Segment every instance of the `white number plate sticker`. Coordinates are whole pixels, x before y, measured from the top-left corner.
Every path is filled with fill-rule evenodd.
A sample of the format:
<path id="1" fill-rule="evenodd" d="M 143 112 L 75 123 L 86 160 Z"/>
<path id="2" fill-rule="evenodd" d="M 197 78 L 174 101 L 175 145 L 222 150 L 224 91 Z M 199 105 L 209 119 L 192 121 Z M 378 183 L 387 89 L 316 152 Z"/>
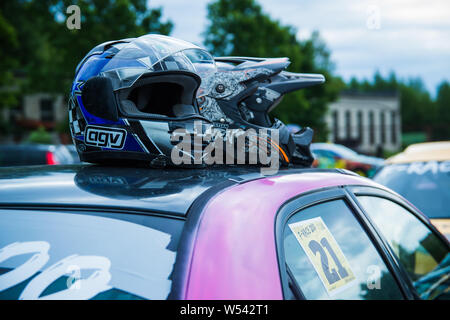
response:
<path id="1" fill-rule="evenodd" d="M 291 224 L 289 226 L 296 238 L 307 255 L 329 295 L 333 295 L 338 293 L 352 285 L 356 279 L 349 263 L 335 239 L 320 216 L 316 218 L 310 219 Z"/>

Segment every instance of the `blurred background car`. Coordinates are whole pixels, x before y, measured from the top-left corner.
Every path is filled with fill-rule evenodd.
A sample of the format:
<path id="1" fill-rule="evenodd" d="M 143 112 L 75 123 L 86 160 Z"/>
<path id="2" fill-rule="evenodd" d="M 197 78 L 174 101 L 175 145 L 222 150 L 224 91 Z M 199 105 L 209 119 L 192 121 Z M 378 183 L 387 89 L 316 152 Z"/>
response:
<path id="1" fill-rule="evenodd" d="M 32 144 L 6 144 L 4 145 L 0 145 L 0 167 L 22 166 L 35 165 L 41 165 L 45 164 L 49 165 L 62 164 L 70 164 L 75 163 L 74 159 L 67 148 L 63 145 Z"/>
<path id="2" fill-rule="evenodd" d="M 81 163 L 78 153 L 75 146 L 76 145 L 70 144 L 66 146 L 71 155 L 73 159 L 73 163 Z"/>
<path id="3" fill-rule="evenodd" d="M 435 142 L 415 144 L 408 147 L 402 152 L 386 160 L 386 164 L 374 177 L 375 181 L 386 186 L 402 195 L 431 219 L 431 222 L 445 235 L 450 239 L 450 211 L 449 207 L 450 197 L 450 141 L 444 142 Z"/>
<path id="4" fill-rule="evenodd" d="M 363 176 L 372 177 L 377 170 L 383 165 L 384 159 L 380 158 L 363 155 L 356 152 L 351 149 L 339 144 L 323 143 L 313 143 L 311 146 L 311 150 L 315 158 L 313 165 L 314 167 L 323 168 L 339 168 L 351 170 Z"/>

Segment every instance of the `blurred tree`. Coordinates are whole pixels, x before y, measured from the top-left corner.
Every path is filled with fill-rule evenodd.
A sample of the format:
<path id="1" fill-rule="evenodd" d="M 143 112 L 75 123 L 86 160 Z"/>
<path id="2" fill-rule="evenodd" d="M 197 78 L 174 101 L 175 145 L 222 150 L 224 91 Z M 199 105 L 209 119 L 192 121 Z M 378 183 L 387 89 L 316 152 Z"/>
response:
<path id="1" fill-rule="evenodd" d="M 285 26 L 265 13 L 255 0 L 214 0 L 208 6 L 208 14 L 209 24 L 204 34 L 205 44 L 215 56 L 226 55 L 266 57 L 289 57 L 292 63 L 289 67 L 289 71 L 309 73 L 323 73 L 327 80 L 327 84 L 302 90 L 286 95 L 280 105 L 271 114 L 286 123 L 295 123 L 300 125 L 313 127 L 316 131 L 315 140 L 326 140 L 327 131 L 324 119 L 328 103 L 336 99 L 339 92 L 345 86 L 340 79 L 332 76 L 333 66 L 329 58 L 330 54 L 325 44 L 320 38 L 318 33 L 314 32 L 309 40 L 299 41 L 296 36 L 297 30 L 290 26 Z"/>
<path id="2" fill-rule="evenodd" d="M 434 138 L 438 140 L 450 140 L 450 86 L 449 82 L 445 81 L 439 85 L 438 90 L 436 102 L 436 113 L 437 117 L 436 125 L 435 134 Z"/>
<path id="3" fill-rule="evenodd" d="M 425 88 L 421 79 L 417 78 L 418 79 L 411 79 L 404 83 L 400 83 L 399 88 L 401 97 L 400 101 L 402 117 L 402 129 L 404 132 L 423 131 L 427 133 L 428 138 L 432 139 L 434 126 L 436 122 L 436 106 L 429 93 Z"/>
<path id="4" fill-rule="evenodd" d="M 43 126 L 40 126 L 40 127 L 31 133 L 28 139 L 29 144 L 30 143 L 43 144 L 50 144 L 52 143 L 52 139 L 51 135 L 47 132 Z"/>
<path id="5" fill-rule="evenodd" d="M 6 19 L 3 12 L 0 10 L 0 43 L 2 44 L 2 48 L 0 52 L 0 133 L 6 133 L 10 127 L 3 117 L 2 109 L 15 106 L 17 102 L 17 84 L 14 78 L 13 72 L 13 68 L 17 66 L 18 62 L 16 58 L 13 54 L 18 45 L 17 38 L 17 34 L 15 29 Z"/>
<path id="6" fill-rule="evenodd" d="M 45 92 L 60 93 L 68 91 L 77 65 L 85 55 L 96 45 L 109 40 L 131 37 L 135 37 L 152 32 L 164 34 L 170 33 L 172 26 L 171 21 L 161 22 L 162 8 L 148 9 L 148 0 L 6 0 L 2 0 L 0 4 L 0 12 L 8 19 L 8 23 L 16 30 L 19 46 L 7 56 L 18 58 L 18 66 L 26 75 L 27 80 L 25 89 L 29 92 Z M 71 14 L 66 14 L 66 8 L 71 5 L 78 5 L 81 10 L 81 28 L 70 30 L 66 27 L 66 19 Z M 11 62 L 8 66 L 10 70 L 17 68 Z"/>

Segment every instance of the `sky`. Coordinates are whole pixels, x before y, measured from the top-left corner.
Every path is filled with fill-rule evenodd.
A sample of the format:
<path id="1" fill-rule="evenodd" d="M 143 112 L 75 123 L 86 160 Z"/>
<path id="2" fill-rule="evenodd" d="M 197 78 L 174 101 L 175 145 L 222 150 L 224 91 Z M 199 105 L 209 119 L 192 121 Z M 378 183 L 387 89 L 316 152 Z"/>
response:
<path id="1" fill-rule="evenodd" d="M 401 79 L 421 77 L 430 93 L 435 97 L 437 85 L 444 80 L 450 81 L 450 0 L 258 0 L 265 12 L 285 25 L 296 27 L 298 39 L 307 39 L 313 30 L 318 30 L 331 52 L 331 59 L 335 65 L 335 73 L 348 81 L 353 75 L 359 79 L 371 78 L 377 69 L 384 77 L 394 70 Z M 212 0 L 149 0 L 149 7 L 163 7 L 163 18 L 168 18 L 174 23 L 173 36 L 202 45 L 203 41 L 202 33 L 207 28 L 207 4 Z"/>

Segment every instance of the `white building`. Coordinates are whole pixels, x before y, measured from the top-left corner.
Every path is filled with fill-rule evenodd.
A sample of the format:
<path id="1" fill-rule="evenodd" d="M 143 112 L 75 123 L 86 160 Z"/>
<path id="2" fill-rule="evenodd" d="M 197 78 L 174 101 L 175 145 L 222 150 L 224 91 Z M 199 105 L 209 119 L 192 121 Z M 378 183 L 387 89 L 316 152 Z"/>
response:
<path id="1" fill-rule="evenodd" d="M 54 132 L 58 124 L 65 121 L 68 116 L 67 105 L 62 94 L 53 95 L 42 93 L 36 93 L 23 96 L 18 106 L 10 109 L 8 108 L 1 110 L 3 119 L 9 121 L 11 125 L 18 127 L 25 133 L 36 129 L 41 126 L 52 132 L 54 137 L 55 142 L 57 142 L 59 138 L 56 132 Z M 0 137 L 0 141 L 11 140 L 14 138 L 12 137 Z"/>
<path id="2" fill-rule="evenodd" d="M 401 147 L 401 128 L 400 105 L 400 96 L 396 93 L 365 93 L 343 92 L 337 101 L 329 105 L 329 110 L 326 116 L 326 121 L 330 132 L 328 140 L 339 144 L 343 144 L 357 150 L 362 153 L 375 154 L 381 149 L 385 151 L 398 151 Z"/>

